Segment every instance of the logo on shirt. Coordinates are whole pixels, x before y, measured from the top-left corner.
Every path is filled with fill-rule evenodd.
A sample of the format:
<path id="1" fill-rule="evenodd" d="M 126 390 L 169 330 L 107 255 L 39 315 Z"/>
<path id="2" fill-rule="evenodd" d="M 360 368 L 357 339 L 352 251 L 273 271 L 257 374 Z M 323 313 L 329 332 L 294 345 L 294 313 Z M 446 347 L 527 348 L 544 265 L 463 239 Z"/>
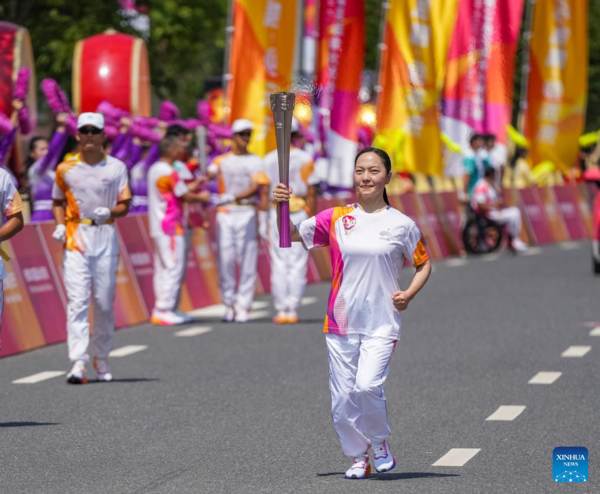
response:
<path id="1" fill-rule="evenodd" d="M 381 240 L 387 240 L 387 241 L 391 240 L 391 239 L 393 235 L 389 230 L 382 230 L 379 234 Z"/>
<path id="2" fill-rule="evenodd" d="M 350 234 L 352 229 L 355 227 L 356 223 L 356 218 L 352 216 L 348 215 L 347 215 L 342 218 L 343 224 L 345 230 L 345 234 L 348 235 Z"/>

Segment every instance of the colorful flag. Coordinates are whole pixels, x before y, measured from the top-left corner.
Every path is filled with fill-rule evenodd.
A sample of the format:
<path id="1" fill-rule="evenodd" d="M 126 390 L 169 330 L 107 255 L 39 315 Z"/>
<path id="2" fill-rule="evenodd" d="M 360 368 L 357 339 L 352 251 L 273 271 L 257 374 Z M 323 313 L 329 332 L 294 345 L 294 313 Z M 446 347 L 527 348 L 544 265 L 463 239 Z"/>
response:
<path id="1" fill-rule="evenodd" d="M 402 131 L 404 138 L 400 156 L 397 149 L 389 149 L 396 158 L 396 169 L 409 172 L 420 172 L 430 175 L 441 175 L 443 171 L 442 158 L 442 144 L 439 123 L 439 99 L 444 78 L 447 53 L 456 18 L 457 0 L 392 0 L 386 21 L 379 81 L 380 93 L 378 97 L 378 134 L 387 142 L 394 142 L 394 135 Z"/>
<path id="2" fill-rule="evenodd" d="M 584 0 L 550 0 L 535 2 L 534 7 L 533 27 L 530 49 L 530 59 L 531 69 L 528 88 L 528 101 L 525 119 L 525 134 L 531 143 L 531 156 L 534 164 L 547 160 L 553 162 L 563 173 L 573 166 L 578 150 L 578 138 L 584 129 L 588 78 L 588 2 Z"/>
<path id="3" fill-rule="evenodd" d="M 472 133 L 493 134 L 497 137 L 497 159 L 506 159 L 507 126 L 511 119 L 513 84 L 516 51 L 523 10 L 523 0 L 460 0 L 457 21 L 449 52 L 442 104 L 442 129 L 455 142 L 459 143 L 464 150 L 469 147 L 469 139 Z M 446 170 L 448 175 L 462 175 L 462 165 L 458 155 L 455 160 L 451 160 Z"/>
<path id="4" fill-rule="evenodd" d="M 319 107 L 319 118 L 323 120 L 321 127 L 321 140 L 326 142 L 326 149 L 329 160 L 328 185 L 349 188 L 353 185 L 353 166 L 357 148 L 357 118 L 359 107 L 358 93 L 360 89 L 362 72 L 364 64 L 365 23 L 363 0 L 321 0 L 320 6 L 318 58 L 316 79 L 317 93 L 317 103 Z"/>
<path id="5" fill-rule="evenodd" d="M 292 81 L 297 38 L 296 20 L 297 12 L 297 0 L 233 0 L 233 23 L 234 27 L 229 72 L 231 78 L 227 91 L 227 105 L 230 110 L 229 119 L 230 123 L 239 118 L 249 119 L 256 125 L 250 145 L 250 151 L 262 156 L 276 147 L 276 143 L 272 115 L 269 100 L 269 94 L 288 89 Z"/>

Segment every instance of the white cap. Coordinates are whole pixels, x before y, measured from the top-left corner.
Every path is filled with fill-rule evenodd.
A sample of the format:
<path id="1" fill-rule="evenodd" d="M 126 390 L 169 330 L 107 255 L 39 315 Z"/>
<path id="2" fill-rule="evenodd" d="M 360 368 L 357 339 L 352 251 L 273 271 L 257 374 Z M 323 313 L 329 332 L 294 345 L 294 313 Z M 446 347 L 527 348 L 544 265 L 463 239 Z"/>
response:
<path id="1" fill-rule="evenodd" d="M 292 117 L 291 130 L 292 133 L 298 132 L 300 130 L 300 126 L 299 121 L 295 118 L 297 117 Z"/>
<path id="2" fill-rule="evenodd" d="M 104 117 L 101 113 L 86 112 L 79 115 L 77 122 L 77 128 L 79 129 L 85 126 L 89 125 L 95 127 L 99 129 L 104 129 Z"/>
<path id="3" fill-rule="evenodd" d="M 254 127 L 253 123 L 249 120 L 245 119 L 238 119 L 233 122 L 232 127 L 232 131 L 234 134 L 239 133 L 243 131 L 248 130 L 253 131 Z"/>

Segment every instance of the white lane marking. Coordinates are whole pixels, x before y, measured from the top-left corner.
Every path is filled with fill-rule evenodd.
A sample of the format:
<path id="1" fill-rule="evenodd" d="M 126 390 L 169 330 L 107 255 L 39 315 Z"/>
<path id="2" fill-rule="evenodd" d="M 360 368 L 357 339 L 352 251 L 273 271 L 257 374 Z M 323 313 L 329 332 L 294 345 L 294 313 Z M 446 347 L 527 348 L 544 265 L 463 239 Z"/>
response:
<path id="1" fill-rule="evenodd" d="M 460 467 L 464 466 L 468 461 L 472 459 L 475 455 L 481 451 L 481 449 L 471 448 L 453 448 L 447 453 L 433 464 L 432 466 Z"/>
<path id="2" fill-rule="evenodd" d="M 547 384 L 545 385 L 553 384 L 562 374 L 562 372 L 538 372 L 533 378 L 529 380 L 528 384 Z"/>
<path id="3" fill-rule="evenodd" d="M 210 306 L 190 311 L 187 314 L 194 317 L 222 317 L 225 315 L 226 309 L 225 305 L 221 304 L 217 304 Z"/>
<path id="4" fill-rule="evenodd" d="M 314 304 L 318 302 L 318 298 L 313 296 L 306 296 L 308 297 L 303 297 L 301 300 L 301 304 L 302 306 Z"/>
<path id="5" fill-rule="evenodd" d="M 590 331 L 589 336 L 600 336 L 600 326 L 596 327 Z"/>
<path id="6" fill-rule="evenodd" d="M 64 371 L 44 371 L 46 372 L 41 372 L 30 376 L 13 381 L 13 383 L 18 384 L 32 384 L 47 380 L 53 378 L 61 376 L 67 373 Z"/>
<path id="7" fill-rule="evenodd" d="M 483 260 L 484 261 L 490 262 L 491 261 L 495 261 L 499 259 L 501 255 L 497 254 L 487 254 L 489 255 L 484 255 Z"/>
<path id="8" fill-rule="evenodd" d="M 512 421 L 522 413 L 526 408 L 525 406 L 500 406 L 495 412 L 486 419 L 486 421 Z"/>
<path id="9" fill-rule="evenodd" d="M 270 315 L 269 311 L 256 311 L 250 313 L 249 318 L 251 320 L 261 319 L 262 318 L 267 317 Z"/>
<path id="10" fill-rule="evenodd" d="M 109 357 L 113 358 L 116 357 L 124 357 L 147 349 L 149 347 L 145 345 L 129 345 L 116 349 L 109 353 Z"/>
<path id="11" fill-rule="evenodd" d="M 537 255 L 541 253 L 542 253 L 542 249 L 538 247 L 531 247 L 524 251 L 519 253 L 519 255 L 526 256 L 530 256 Z"/>
<path id="12" fill-rule="evenodd" d="M 558 245 L 561 250 L 574 250 L 579 249 L 582 245 L 581 243 L 571 242 L 565 242 Z"/>
<path id="13" fill-rule="evenodd" d="M 268 308 L 270 305 L 271 304 L 267 301 L 254 301 L 251 306 L 251 310 L 255 310 Z"/>
<path id="14" fill-rule="evenodd" d="M 450 267 L 459 267 L 468 264 L 468 261 L 464 259 L 451 259 L 447 261 L 446 262 L 445 264 Z"/>
<path id="15" fill-rule="evenodd" d="M 592 346 L 576 346 L 578 345 L 570 347 L 561 354 L 562 357 L 568 357 L 579 358 L 584 356 L 591 350 Z"/>
<path id="16" fill-rule="evenodd" d="M 198 335 L 207 333 L 212 331 L 212 327 L 193 327 L 187 329 L 181 330 L 175 333 L 174 332 L 174 336 L 179 337 L 190 337 Z"/>

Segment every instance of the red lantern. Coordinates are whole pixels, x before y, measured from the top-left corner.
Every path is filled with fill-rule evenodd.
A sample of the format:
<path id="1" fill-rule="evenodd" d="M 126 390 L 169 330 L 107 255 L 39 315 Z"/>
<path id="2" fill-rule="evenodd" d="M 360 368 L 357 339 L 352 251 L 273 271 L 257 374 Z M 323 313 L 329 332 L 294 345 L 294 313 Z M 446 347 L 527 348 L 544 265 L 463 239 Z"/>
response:
<path id="1" fill-rule="evenodd" d="M 147 50 L 145 44 L 141 39 L 110 30 L 105 33 L 87 38 L 78 42 L 75 47 L 73 69 L 73 106 L 76 113 L 95 111 L 100 102 L 107 101 L 117 107 L 127 111 L 132 115 L 149 117 L 151 111 L 149 66 Z"/>

